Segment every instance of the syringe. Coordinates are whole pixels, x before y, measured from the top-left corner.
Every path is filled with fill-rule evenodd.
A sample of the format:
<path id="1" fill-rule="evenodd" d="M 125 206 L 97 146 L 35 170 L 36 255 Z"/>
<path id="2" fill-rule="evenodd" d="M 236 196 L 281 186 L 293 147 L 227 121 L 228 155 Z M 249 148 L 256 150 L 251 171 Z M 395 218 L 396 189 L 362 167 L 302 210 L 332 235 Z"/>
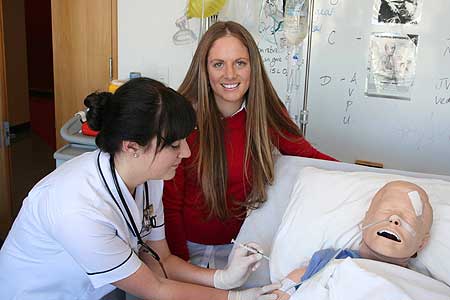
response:
<path id="1" fill-rule="evenodd" d="M 237 245 L 243 248 L 244 248 L 249 251 L 256 254 L 259 254 L 264 258 L 269 261 L 270 259 L 269 257 L 265 255 L 260 251 L 254 248 L 248 246 L 244 244 L 242 244 L 238 242 L 233 239 L 232 238 L 231 243 L 232 243 Z"/>

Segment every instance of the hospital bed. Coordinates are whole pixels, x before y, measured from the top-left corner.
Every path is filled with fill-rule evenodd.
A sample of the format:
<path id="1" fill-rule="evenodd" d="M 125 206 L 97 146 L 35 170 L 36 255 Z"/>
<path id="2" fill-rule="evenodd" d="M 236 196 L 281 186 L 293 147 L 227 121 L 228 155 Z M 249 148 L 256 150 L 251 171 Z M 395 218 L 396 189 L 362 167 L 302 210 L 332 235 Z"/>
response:
<path id="1" fill-rule="evenodd" d="M 406 176 L 405 179 L 422 180 L 432 184 L 436 181 L 444 185 L 448 192 L 446 199 L 443 199 L 439 205 L 439 210 L 447 210 L 441 213 L 441 219 L 433 225 L 432 234 L 434 228 L 441 236 L 440 241 L 448 241 L 442 248 L 444 257 L 434 257 L 432 263 L 437 264 L 450 259 L 450 176 L 444 176 L 394 170 L 373 168 L 351 164 L 279 155 L 275 165 L 275 183 L 268 188 L 268 200 L 262 207 L 250 213 L 247 217 L 236 239 L 238 243 L 256 242 L 261 246 L 265 254 L 270 257 L 272 268 L 279 268 L 273 262 L 286 265 L 286 261 L 292 260 L 292 256 L 281 253 L 282 257 L 274 257 L 273 249 L 276 249 L 274 241 L 279 242 L 278 238 L 283 230 L 287 230 L 283 227 L 283 223 L 292 209 L 291 196 L 296 198 L 295 191 L 301 178 L 300 174 L 306 170 L 315 169 L 322 173 L 331 171 L 344 174 L 360 174 L 358 172 L 368 173 L 375 176 L 386 176 L 386 180 L 393 176 Z M 271 274 L 268 261 L 263 259 L 261 265 L 249 278 L 244 287 L 252 287 L 264 285 L 271 282 Z M 450 263 L 442 267 L 440 281 L 434 280 L 445 295 L 444 299 L 450 299 Z M 276 281 L 287 275 L 287 271 L 280 273 L 280 270 L 272 270 L 272 281 Z M 309 232 L 320 229 L 305 226 L 301 228 L 291 229 L 291 234 L 295 235 L 295 232 Z M 322 187 L 318 187 L 317 190 L 321 189 L 325 190 L 329 187 L 327 182 L 323 182 Z M 321 245 L 326 243 L 326 238 L 322 237 Z M 304 244 L 315 243 L 304 239 Z M 436 215 L 440 215 L 432 203 Z M 328 227 L 333 227 L 334 223 L 330 223 Z M 297 199 L 294 201 L 304 201 L 304 199 Z M 329 199 L 326 201 L 334 201 L 337 199 Z M 296 263 L 294 260 L 292 270 Z M 291 245 L 295 247 L 299 245 Z M 422 280 L 414 278 L 414 280 Z M 442 281 L 446 283 L 442 285 Z"/>

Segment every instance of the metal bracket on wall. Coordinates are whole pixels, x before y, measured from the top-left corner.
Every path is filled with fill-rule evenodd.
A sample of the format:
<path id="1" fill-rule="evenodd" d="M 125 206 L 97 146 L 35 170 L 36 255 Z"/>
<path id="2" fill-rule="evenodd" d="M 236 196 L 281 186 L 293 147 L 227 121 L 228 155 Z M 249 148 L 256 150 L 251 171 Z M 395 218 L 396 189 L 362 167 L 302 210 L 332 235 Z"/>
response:
<path id="1" fill-rule="evenodd" d="M 10 146 L 10 137 L 11 139 L 10 130 L 10 126 L 8 121 L 4 121 L 2 125 L 4 133 L 4 139 L 1 139 L 0 137 L 0 148 L 2 147 L 6 147 Z"/>
<path id="2" fill-rule="evenodd" d="M 303 135 L 305 136 L 306 132 L 306 127 L 309 121 L 309 111 L 307 110 L 301 110 L 300 113 L 300 117 L 299 121 L 300 127 L 301 130 Z"/>
<path id="3" fill-rule="evenodd" d="M 113 79 L 113 61 L 112 57 L 109 57 L 108 61 L 109 69 L 109 81 L 111 82 Z"/>
<path id="4" fill-rule="evenodd" d="M 307 110 L 303 110 L 301 111 L 300 112 L 300 124 L 308 124 L 309 116 L 309 111 Z"/>

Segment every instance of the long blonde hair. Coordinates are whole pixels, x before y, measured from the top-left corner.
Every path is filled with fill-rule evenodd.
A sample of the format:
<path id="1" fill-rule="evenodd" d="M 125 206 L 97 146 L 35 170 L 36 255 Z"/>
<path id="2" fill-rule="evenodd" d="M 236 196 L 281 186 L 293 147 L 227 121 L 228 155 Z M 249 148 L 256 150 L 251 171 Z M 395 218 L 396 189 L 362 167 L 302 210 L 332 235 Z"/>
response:
<path id="1" fill-rule="evenodd" d="M 249 32 L 241 25 L 231 21 L 226 22 L 218 22 L 211 26 L 203 36 L 198 46 L 186 75 L 178 91 L 192 102 L 197 111 L 198 132 L 198 144 L 199 150 L 196 159 L 198 163 L 197 174 L 210 216 L 215 216 L 222 220 L 240 213 L 230 211 L 227 206 L 226 194 L 227 186 L 227 163 L 221 115 L 214 99 L 213 93 L 210 87 L 207 69 L 207 61 L 209 50 L 214 42 L 218 39 L 225 36 L 232 36 L 240 40 L 247 49 L 249 53 L 251 72 L 250 84 L 246 96 L 247 101 L 246 106 L 247 115 L 246 128 L 247 133 L 245 150 L 244 171 L 245 179 L 251 182 L 252 189 L 244 203 L 239 203 L 249 209 L 258 208 L 266 199 L 266 185 L 273 183 L 274 175 L 274 160 L 272 154 L 273 148 L 278 142 L 271 137 L 275 133 L 285 137 L 285 132 L 301 138 L 300 130 L 291 119 L 267 76 L 257 45 Z M 251 166 L 251 175 L 249 180 L 246 166 Z"/>

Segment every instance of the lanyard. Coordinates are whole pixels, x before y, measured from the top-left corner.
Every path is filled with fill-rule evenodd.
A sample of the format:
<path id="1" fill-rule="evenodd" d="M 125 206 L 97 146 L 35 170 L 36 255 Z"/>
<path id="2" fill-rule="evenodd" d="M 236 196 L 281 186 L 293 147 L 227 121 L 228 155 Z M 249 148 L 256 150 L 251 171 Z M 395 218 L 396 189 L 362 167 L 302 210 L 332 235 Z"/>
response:
<path id="1" fill-rule="evenodd" d="M 126 218 L 118 202 L 114 196 L 112 192 L 107 183 L 101 168 L 100 161 L 100 157 L 101 151 L 100 151 L 97 158 L 97 163 L 100 174 L 103 181 L 107 190 L 121 212 L 129 228 L 138 241 L 138 243 L 146 253 L 148 253 L 159 263 L 166 278 L 168 278 L 164 268 L 161 263 L 159 255 L 148 245 L 143 241 L 139 231 L 137 228 L 136 224 L 128 206 L 120 188 L 115 171 L 114 157 L 110 155 L 110 163 L 111 173 L 114 183 L 116 189 L 123 206 L 124 207 L 130 222 Z M 145 200 L 147 206 L 149 204 L 148 195 L 148 186 L 147 182 L 144 183 L 145 189 Z M 164 224 L 160 225 L 154 227 L 160 227 L 164 225 Z"/>

